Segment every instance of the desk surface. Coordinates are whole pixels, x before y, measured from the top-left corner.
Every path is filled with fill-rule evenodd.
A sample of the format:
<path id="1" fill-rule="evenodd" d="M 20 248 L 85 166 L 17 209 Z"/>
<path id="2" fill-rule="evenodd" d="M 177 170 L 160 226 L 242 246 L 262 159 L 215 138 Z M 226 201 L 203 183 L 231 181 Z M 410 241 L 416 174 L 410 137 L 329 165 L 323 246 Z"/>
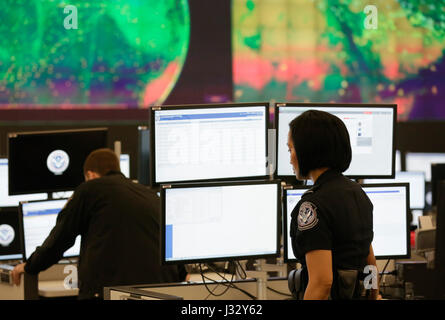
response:
<path id="1" fill-rule="evenodd" d="M 221 278 L 215 282 L 207 280 L 205 284 L 201 282 L 195 282 L 193 276 L 191 282 L 138 285 L 121 287 L 108 287 L 105 291 L 105 300 L 120 300 L 124 297 L 133 293 L 135 297 L 144 296 L 144 291 L 147 291 L 147 296 L 151 297 L 151 293 L 165 294 L 171 296 L 180 297 L 186 300 L 249 300 L 254 296 L 260 299 L 277 300 L 285 300 L 291 298 L 288 286 L 288 282 L 287 278 L 269 278 L 267 284 L 263 282 L 263 286 L 259 285 L 259 282 L 252 278 L 244 280 L 236 280 L 232 282 L 238 290 L 231 288 L 227 289 L 221 282 Z M 216 294 L 216 296 L 210 294 L 210 292 Z"/>
<path id="2" fill-rule="evenodd" d="M 77 296 L 78 294 L 78 290 L 77 288 L 71 289 L 66 289 L 64 286 L 64 281 L 62 280 L 55 280 L 51 281 L 39 281 L 39 285 L 38 283 L 39 288 L 38 293 L 39 291 L 39 296 L 50 298 L 59 297 L 66 297 Z"/>
<path id="3" fill-rule="evenodd" d="M 52 281 L 46 280 L 44 281 L 40 280 L 38 285 L 39 287 L 39 296 L 48 298 L 63 297 L 70 297 L 78 295 L 78 288 L 72 289 L 65 289 L 63 280 L 50 280 Z M 197 274 L 192 274 L 191 278 L 191 282 L 199 282 L 202 280 L 201 275 Z M 216 280 L 222 280 L 217 274 L 213 273 L 206 273 L 206 277 Z"/>

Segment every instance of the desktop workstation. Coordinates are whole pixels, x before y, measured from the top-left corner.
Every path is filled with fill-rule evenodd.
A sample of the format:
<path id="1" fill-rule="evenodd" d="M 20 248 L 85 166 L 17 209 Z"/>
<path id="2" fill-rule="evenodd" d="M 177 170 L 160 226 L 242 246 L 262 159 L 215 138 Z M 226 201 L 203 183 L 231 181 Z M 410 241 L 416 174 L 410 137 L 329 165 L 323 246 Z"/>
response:
<path id="1" fill-rule="evenodd" d="M 83 181 L 82 173 L 83 162 L 86 156 L 95 149 L 107 146 L 107 129 L 103 128 L 92 129 L 49 131 L 9 133 L 8 138 L 8 158 L 2 160 L 2 171 L 6 179 L 2 180 L 2 200 L 0 207 L 8 207 L 10 219 L 14 218 L 14 232 L 7 233 L 15 240 L 10 245 L 4 246 L 1 250 L 9 253 L 0 255 L 5 263 L 2 269 L 5 275 L 2 285 L 4 296 L 8 297 L 8 289 L 13 289 L 10 267 L 26 261 L 37 247 L 41 245 L 54 226 L 59 212 L 65 206 L 67 199 L 59 199 L 60 196 L 71 195 L 74 189 Z M 77 297 L 77 287 L 68 285 L 64 281 L 71 272 L 67 273 L 67 266 L 75 266 L 80 247 L 80 236 L 73 247 L 66 252 L 62 261 L 38 275 L 32 283 L 25 281 L 21 287 L 23 292 L 34 292 L 33 296 L 23 295 L 31 299 L 44 298 Z M 0 220 L 7 218 L 2 214 Z M 25 274 L 25 279 L 30 275 Z M 28 154 L 27 158 L 22 156 Z M 17 297 L 13 295 L 11 299 Z"/>
<path id="2" fill-rule="evenodd" d="M 357 167 L 366 159 L 366 151 L 361 150 L 367 148 L 371 150 L 373 146 L 370 137 L 373 129 L 373 125 L 375 126 L 374 131 L 379 125 L 380 127 L 383 123 L 389 132 L 383 131 L 383 134 L 387 134 L 391 137 L 393 134 L 394 127 L 395 111 L 393 106 L 385 106 L 380 110 L 366 109 L 366 106 L 361 105 L 359 106 L 351 106 L 325 105 L 324 108 L 329 108 L 338 112 L 347 114 L 344 116 L 354 119 L 350 119 L 349 127 L 350 131 L 359 133 L 355 141 L 357 148 L 358 146 L 357 154 L 365 153 L 365 158 L 359 159 L 362 161 L 357 161 Z M 290 169 L 288 158 L 289 156 L 287 152 L 282 150 L 286 147 L 287 130 L 287 123 L 300 112 L 301 114 L 302 111 L 295 108 L 287 107 L 286 112 L 282 112 L 283 115 L 286 114 L 288 118 L 280 115 L 280 108 L 282 108 L 286 105 L 278 104 L 274 114 L 277 120 L 282 126 L 276 125 L 275 129 L 279 130 L 277 135 L 276 133 L 277 141 L 277 146 L 267 145 L 268 150 L 275 150 L 279 153 L 274 155 L 274 157 L 267 157 L 267 159 L 273 158 L 278 159 L 278 165 L 272 164 L 272 168 L 277 167 L 278 175 L 279 178 L 287 178 L 292 179 L 293 175 Z M 355 172 L 352 171 L 351 177 L 359 178 L 360 177 L 392 177 L 394 174 L 394 165 L 390 163 L 393 162 L 393 157 L 395 157 L 393 145 L 393 141 L 390 139 L 378 147 L 382 154 L 389 154 L 386 159 L 374 153 L 369 155 L 366 163 L 368 164 L 376 161 L 377 160 L 381 161 L 382 165 L 380 168 L 374 166 L 364 165 L 363 168 L 374 170 L 375 171 L 367 174 L 360 173 L 360 168 L 357 168 Z M 402 228 L 400 229 L 397 236 L 393 234 L 393 236 L 398 237 L 398 242 L 396 241 L 393 245 L 398 246 L 395 250 L 396 252 L 393 257 L 397 257 L 401 258 L 410 256 L 409 243 L 409 236 L 408 211 L 407 207 L 408 203 L 407 188 L 401 196 L 398 203 L 402 203 L 402 207 L 400 208 L 402 220 L 399 226 L 397 222 L 394 224 Z M 167 256 L 166 260 L 170 259 L 169 263 L 175 260 L 169 256 L 174 252 L 181 252 L 181 248 L 186 248 L 190 247 L 195 248 L 200 248 L 195 244 L 191 244 L 182 236 L 175 237 L 172 235 L 177 233 L 172 230 L 178 231 L 181 235 L 182 225 L 177 226 L 166 223 L 163 235 L 162 235 L 165 240 L 164 247 L 165 253 Z M 183 140 L 187 141 L 185 148 L 181 149 L 183 155 L 188 155 L 193 153 L 186 148 L 194 142 L 196 146 L 200 146 L 198 142 L 188 140 L 192 135 L 186 131 L 181 131 L 180 128 L 182 129 L 189 126 L 188 130 L 194 129 L 196 134 L 200 128 L 197 123 L 197 114 L 195 117 L 195 121 L 183 121 L 187 118 L 180 113 L 178 108 L 171 108 L 170 118 L 165 117 L 165 122 L 168 119 L 179 121 L 177 123 L 173 123 L 171 127 L 178 126 L 175 133 L 177 137 L 181 136 Z M 184 201 L 177 201 L 175 208 L 175 210 L 171 209 L 173 212 L 177 212 L 179 217 L 188 216 L 179 214 L 183 208 L 182 206 L 187 207 L 187 203 L 191 202 L 202 205 L 202 203 L 220 203 L 220 200 L 216 201 L 211 201 L 213 195 L 200 196 L 195 199 L 190 197 L 190 192 L 184 192 L 182 196 L 184 197 Z M 174 294 L 174 290 L 180 290 L 179 287 L 166 286 L 162 286 L 162 290 L 155 286 L 149 286 L 143 287 L 137 286 L 132 289 L 138 290 L 143 289 L 170 294 Z M 194 167 L 189 167 L 184 170 L 190 176 L 186 179 L 179 177 L 177 182 L 189 182 L 189 180 L 199 180 L 215 178 L 215 176 L 211 177 L 206 177 L 205 174 L 205 165 L 203 170 L 198 173 L 205 176 L 197 177 L 190 177 L 194 172 Z M 193 286 L 189 284 L 190 290 L 195 291 L 195 295 L 185 295 L 187 299 L 200 297 L 202 300 L 205 295 L 208 299 L 211 294 L 206 293 L 204 287 L 202 290 L 201 295 L 197 294 L 197 287 L 201 287 L 197 284 L 193 282 Z M 219 233 L 217 232 L 209 232 L 206 227 L 202 229 L 193 229 L 193 232 L 189 232 L 186 234 L 191 234 L 199 236 L 200 232 L 205 232 L 205 239 L 209 239 L 209 235 L 215 235 L 216 238 Z M 165 192 L 168 192 L 170 189 L 175 187 L 171 181 L 167 181 L 168 184 L 163 186 L 162 196 L 165 198 Z M 197 256 L 198 260 L 184 260 L 187 262 L 204 262 L 208 260 L 212 261 L 212 259 L 207 257 Z M 369 116 L 370 111 L 376 111 L 379 117 L 377 123 L 376 120 Z M 318 107 L 314 104 L 310 105 L 303 105 L 301 107 L 303 111 L 308 109 Z M 161 137 L 154 135 L 154 141 L 153 145 L 157 148 L 156 139 L 163 139 Z M 198 156 L 199 154 L 199 147 L 195 147 L 193 155 Z M 172 239 L 176 239 L 173 242 L 177 242 L 180 247 L 176 248 L 172 245 Z M 160 115 L 156 118 L 153 113 L 159 110 L 152 111 L 152 118 L 159 120 L 161 119 Z M 152 163 L 155 167 L 161 165 L 155 159 Z M 193 210 L 189 209 L 189 212 L 201 212 L 202 210 L 197 209 Z M 216 144 L 215 148 L 215 152 L 219 152 L 220 146 Z M 206 210 L 210 212 L 213 206 L 207 205 Z M 185 284 L 181 286 L 181 291 L 189 285 Z M 152 174 L 156 175 L 157 170 L 152 168 Z M 376 238 L 384 238 L 385 232 L 383 230 L 383 235 Z M 202 188 L 202 186 L 194 184 L 196 188 Z M 386 236 L 391 236 L 387 230 L 386 228 Z M 223 259 L 223 257 L 214 257 L 214 259 Z M 161 182 L 155 179 L 154 184 Z M 221 228 L 220 232 L 222 232 L 227 228 Z M 280 136 L 280 126 L 283 129 Z M 284 167 L 288 168 L 287 172 L 282 168 Z M 106 290 L 113 290 L 117 288 L 109 288 Z M 198 199 L 209 199 L 209 201 L 200 200 Z M 398 215 L 392 222 L 397 221 Z M 169 150 L 162 149 L 164 153 Z M 286 187 L 286 183 L 284 183 L 282 187 Z M 215 138 L 215 135 L 208 135 Z M 194 223 L 190 222 L 191 226 L 192 227 Z M 187 162 L 187 158 L 182 164 Z M 262 163 L 259 159 L 257 163 Z M 211 245 L 204 242 L 207 246 Z M 381 258 L 385 257 L 382 253 Z M 194 108 L 189 106 L 190 110 Z M 186 125 L 180 122 L 182 120 Z M 280 172 L 284 172 L 284 174 L 279 174 Z M 383 224 L 383 228 L 385 231 L 385 226 Z M 387 192 L 392 195 L 391 191 Z M 206 126 L 210 126 L 207 122 Z M 203 147 L 207 147 L 204 143 Z M 285 237 L 285 233 L 281 236 Z M 384 242 L 384 240 L 380 240 L 380 242 Z M 188 242 L 189 246 L 185 246 Z M 377 144 L 380 142 L 377 139 Z M 260 289 L 255 292 L 260 292 Z M 280 167 L 280 160 L 282 165 Z M 400 189 L 399 192 L 403 192 Z M 167 201 L 164 198 L 163 201 Z M 232 227 L 229 229 L 233 229 L 233 225 Z M 126 288 L 127 291 L 130 288 Z M 363 127 L 358 127 L 363 125 Z M 187 257 L 182 258 L 187 259 Z"/>
<path id="3" fill-rule="evenodd" d="M 411 231 L 418 227 L 418 219 L 412 218 L 414 210 L 421 210 L 423 216 L 425 205 L 425 173 L 416 171 L 397 171 L 395 161 L 400 158 L 405 164 L 405 153 L 396 153 L 394 142 L 395 130 L 395 105 L 305 104 L 255 103 L 249 104 L 166 106 L 151 109 L 148 136 L 140 140 L 150 144 L 144 154 L 145 168 L 150 168 L 148 183 L 154 188 L 158 188 L 162 203 L 162 255 L 164 264 L 184 264 L 193 266 L 189 282 L 173 284 L 128 285 L 121 287 L 105 288 L 105 298 L 114 299 L 143 298 L 145 291 L 149 291 L 159 298 L 204 299 L 291 299 L 287 284 L 287 272 L 298 265 L 292 254 L 287 233 L 290 213 L 302 191 L 310 187 L 296 181 L 289 164 L 286 142 L 288 122 L 304 110 L 317 108 L 330 111 L 344 119 L 352 139 L 353 158 L 351 168 L 345 173 L 348 177 L 364 183 L 363 187 L 374 205 L 374 247 L 385 290 L 385 298 L 403 299 L 408 296 L 397 272 L 401 261 L 428 261 L 425 257 L 416 255 L 412 247 Z M 15 204 L 23 246 L 15 260 L 25 260 L 37 243 L 43 241 L 49 229 L 45 230 L 39 239 L 32 237 L 33 245 L 27 239 L 31 225 L 27 219 L 46 216 L 42 212 L 54 213 L 53 206 L 59 208 L 67 199 L 54 199 L 54 192 L 72 192 L 75 186 L 33 186 L 27 189 L 10 182 L 12 193 L 26 193 Z M 68 274 L 63 272 L 67 264 L 75 266 L 75 261 L 67 260 L 56 266 L 52 276 L 44 272 L 39 275 L 37 298 L 51 297 L 76 296 L 76 288 L 65 289 L 64 282 Z M 66 254 L 68 259 L 78 256 L 78 242 Z M 276 124 L 271 127 L 269 121 L 270 107 L 274 110 Z M 128 156 L 121 158 L 121 169 L 128 168 Z M 48 227 L 56 222 L 53 215 L 50 222 L 44 222 Z M 385 136 L 384 140 L 375 135 L 376 131 Z M 270 139 L 270 132 L 275 133 L 276 139 Z M 393 292 L 385 287 L 398 287 Z M 278 273 L 278 277 L 269 276 L 273 272 Z M 222 295 L 211 295 L 214 290 Z M 33 207 L 46 207 L 39 211 Z M 123 293 L 113 295 L 112 290 Z M 20 195 L 8 195 L 8 199 Z M 37 210 L 43 214 L 31 214 Z M 220 272 L 228 272 L 223 278 Z"/>
<path id="4" fill-rule="evenodd" d="M 24 239 L 23 223 L 20 221 L 19 210 L 21 203 L 48 203 L 48 193 L 37 193 L 14 195 L 8 195 L 8 159 L 3 157 L 0 161 L 0 230 L 1 235 L 0 258 L 0 271 L 1 275 L 0 290 L 0 298 L 3 300 L 9 300 L 38 299 L 39 297 L 76 295 L 75 291 L 67 291 L 63 286 L 63 280 L 66 276 L 58 267 L 52 268 L 42 273 L 38 277 L 26 274 L 22 276 L 21 286 L 15 286 L 12 284 L 11 273 L 13 266 L 22 261 L 24 256 L 22 246 Z M 34 233 L 37 237 L 35 241 L 46 237 L 47 233 L 38 234 Z M 60 282 L 60 286 L 54 285 L 54 281 Z M 47 232 L 51 225 L 46 225 Z M 31 245 L 41 245 L 35 242 Z"/>
<path id="5" fill-rule="evenodd" d="M 28 164 L 35 153 L 33 142 L 16 158 L 8 158 L 8 133 L 81 129 L 107 127 L 108 131 L 107 147 L 112 149 L 116 140 L 123 145 L 114 151 L 131 156 L 129 171 L 120 166 L 124 175 L 160 192 L 164 185 L 175 189 L 179 184 L 236 183 L 242 181 L 279 181 L 282 194 L 277 256 L 268 256 L 263 264 L 280 271 L 268 271 L 268 276 L 284 276 L 299 263 L 295 261 L 284 261 L 284 191 L 310 187 L 310 181 L 297 181 L 290 165 L 286 141 L 288 121 L 277 125 L 279 114 L 298 115 L 298 108 L 332 109 L 347 125 L 353 145 L 353 161 L 347 173 L 348 177 L 364 185 L 409 183 L 409 206 L 406 219 L 397 222 L 407 227 L 410 258 L 395 253 L 385 260 L 381 254 L 377 262 L 382 275 L 382 295 L 387 299 L 422 298 L 436 297 L 421 285 L 429 270 L 435 270 L 436 255 L 436 237 L 443 240 L 441 233 L 440 177 L 430 165 L 445 164 L 445 110 L 444 106 L 445 22 L 443 1 L 365 1 L 255 0 L 207 1 L 200 0 L 158 1 L 87 1 L 3 1 L 0 33 L 3 44 L 0 57 L 0 156 L 14 166 Z M 15 239 L 22 239 L 19 223 L 20 202 L 47 201 L 70 198 L 75 187 L 60 187 L 53 177 L 33 176 L 37 182 L 19 194 L 16 187 L 24 182 L 11 176 L 11 190 L 0 189 L 0 207 L 6 226 L 0 227 L 0 240 L 5 244 L 12 240 L 10 214 L 16 217 Z M 263 132 L 251 135 L 261 121 L 254 114 L 236 115 L 218 122 L 208 111 L 206 115 L 176 114 L 176 110 L 187 107 L 209 109 L 226 103 L 235 108 L 267 106 L 265 146 L 252 136 L 263 138 Z M 238 263 L 247 271 L 256 271 L 255 258 L 207 261 L 202 264 L 203 275 L 222 280 L 214 271 L 224 272 L 238 281 L 244 276 Z M 13 265 L 26 259 L 21 244 L 19 251 L 9 248 L 12 243 L 0 247 L 1 264 Z M 397 106 L 392 131 L 379 111 L 367 110 L 363 113 L 349 109 L 351 103 L 366 109 Z M 186 264 L 193 282 L 203 281 L 196 263 Z M 157 132 L 149 114 L 159 106 L 160 125 Z M 244 126 L 235 133 L 230 133 L 235 119 Z M 154 144 L 149 141 L 161 135 L 165 144 Z M 177 118 L 162 113 L 167 105 Z M 398 285 L 402 281 L 412 284 L 412 293 L 404 294 L 411 285 Z M 241 163 L 250 156 L 257 159 L 248 165 Z M 10 198 L 29 196 L 11 205 Z M 60 284 L 68 275 L 58 271 Z M 82 172 L 78 171 L 77 185 L 83 180 Z M 219 162 L 217 169 L 209 165 L 211 161 Z M 245 153 L 246 144 L 256 146 Z M 249 294 L 257 295 L 255 284 Z M 212 126 L 221 131 L 213 135 Z M 239 291 L 239 297 L 251 298 Z M 69 257 L 67 263 L 77 258 Z"/>
<path id="6" fill-rule="evenodd" d="M 45 193 L 36 193 L 7 196 L 8 183 L 7 164 L 9 159 L 0 159 L 0 166 L 3 184 L 1 188 L 5 191 L 0 203 L 0 233 L 2 234 L 0 252 L 0 268 L 2 275 L 2 280 L 0 284 L 1 299 L 21 300 L 26 299 L 74 299 L 78 296 L 77 279 L 77 264 L 80 248 L 80 235 L 76 240 L 75 244 L 65 252 L 64 257 L 59 263 L 42 272 L 36 277 L 25 274 L 22 278 L 21 285 L 17 287 L 12 285 L 11 273 L 13 266 L 28 259 L 37 246 L 41 245 L 50 232 L 56 221 L 58 214 L 74 191 L 54 192 L 49 194 Z M 129 178 L 129 164 L 130 160 L 128 154 L 120 154 L 121 170 L 125 176 Z"/>
<path id="7" fill-rule="evenodd" d="M 77 288 L 73 287 L 70 288 L 65 285 L 64 280 L 67 276 L 65 267 L 70 265 L 72 266 L 76 264 L 75 260 L 78 255 L 79 245 L 79 240 L 75 246 L 66 252 L 66 257 L 72 257 L 72 260 L 65 260 L 43 272 L 36 276 L 26 274 L 22 275 L 22 280 L 20 286 L 14 286 L 12 282 L 11 273 L 13 267 L 22 261 L 25 261 L 37 246 L 41 245 L 53 226 L 58 213 L 66 202 L 66 199 L 62 200 L 45 200 L 21 201 L 18 207 L 14 206 L 10 207 L 4 207 L 0 209 L 1 240 L 0 257 L 0 270 L 2 277 L 0 285 L 1 299 L 10 299 L 15 300 L 62 297 L 73 297 L 77 296 Z"/>

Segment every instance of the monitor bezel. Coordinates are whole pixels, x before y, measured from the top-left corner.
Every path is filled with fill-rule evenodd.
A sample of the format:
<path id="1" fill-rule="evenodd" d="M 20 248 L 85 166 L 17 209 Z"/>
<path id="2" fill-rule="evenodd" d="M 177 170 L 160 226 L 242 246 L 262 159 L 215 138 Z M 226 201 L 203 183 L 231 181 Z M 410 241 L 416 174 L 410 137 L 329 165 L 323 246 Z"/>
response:
<path id="1" fill-rule="evenodd" d="M 251 103 L 233 103 L 211 104 L 196 104 L 174 105 L 156 106 L 150 108 L 149 119 L 150 141 L 149 152 L 150 166 L 150 185 L 154 187 L 158 187 L 164 184 L 196 183 L 226 181 L 253 180 L 265 179 L 269 178 L 268 171 L 268 126 L 270 114 L 270 102 L 253 102 Z M 265 144 L 265 153 L 264 157 L 265 169 L 265 175 L 222 178 L 191 180 L 157 181 L 156 180 L 156 151 L 155 144 L 156 140 L 155 123 L 155 117 L 154 115 L 156 111 L 167 110 L 181 110 L 205 108 L 205 109 L 230 108 L 237 108 L 240 107 L 263 107 L 265 110 L 265 120 L 264 118 L 265 134 L 264 138 Z"/>
<path id="2" fill-rule="evenodd" d="M 9 187 L 9 159 L 5 156 L 0 156 L 0 161 L 5 160 L 7 161 L 8 169 L 8 189 Z M 19 204 L 11 206 L 2 205 L 2 203 L 0 203 L 0 208 L 18 208 Z M 9 189 L 8 191 L 8 196 L 24 196 L 34 194 L 40 194 L 38 193 L 30 193 L 15 195 L 9 195 Z M 40 199 L 43 200 L 48 200 L 48 193 L 47 193 L 41 192 L 47 195 L 47 199 Z M 37 201 L 35 200 L 28 200 L 31 201 Z"/>
<path id="3" fill-rule="evenodd" d="M 411 256 L 410 233 L 410 202 L 409 191 L 410 193 L 409 183 L 377 183 L 373 184 L 365 184 L 361 185 L 362 188 L 369 187 L 406 187 L 406 208 L 405 212 L 406 230 L 406 254 L 396 255 L 381 255 L 379 256 L 375 255 L 376 260 L 400 259 L 409 259 Z"/>
<path id="4" fill-rule="evenodd" d="M 423 207 L 412 207 L 408 209 L 413 210 L 425 210 L 426 204 L 426 176 L 425 172 L 421 171 L 404 171 L 400 170 L 402 171 L 396 171 L 396 175 L 399 173 L 403 175 L 406 174 L 415 174 L 423 177 L 423 185 L 424 190 L 423 195 L 423 203 L 424 203 Z M 384 182 L 378 182 L 374 183 L 361 183 L 361 185 L 368 184 L 381 184 Z M 411 206 L 411 202 L 410 200 L 410 204 Z"/>
<path id="5" fill-rule="evenodd" d="M 406 150 L 405 152 L 404 150 L 405 170 L 403 171 L 420 171 L 425 172 L 425 179 L 426 183 L 431 183 L 432 176 L 430 180 L 427 180 L 427 172 L 422 170 L 409 170 L 408 167 L 408 160 L 411 154 L 412 155 L 440 155 L 445 156 L 445 152 L 436 152 L 422 151 L 418 151 Z M 444 163 L 442 162 L 429 162 L 428 166 L 431 171 L 431 164 L 436 163 Z M 429 173 L 432 175 L 432 172 Z"/>
<path id="6" fill-rule="evenodd" d="M 15 254 L 9 255 L 0 255 L 0 263 L 8 261 L 22 261 L 23 259 L 22 244 L 20 225 L 20 220 L 18 210 L 19 210 L 17 206 L 9 206 L 5 207 L 0 207 L 0 216 L 5 213 L 8 214 L 16 214 L 17 216 L 17 230 L 15 230 L 18 234 L 14 235 L 16 236 L 19 242 L 20 252 L 14 255 Z"/>
<path id="7" fill-rule="evenodd" d="M 19 219 L 19 223 L 21 242 L 21 247 L 23 258 L 23 262 L 25 262 L 30 259 L 26 257 L 25 235 L 24 233 L 23 214 L 23 204 L 31 203 L 48 202 L 52 201 L 69 200 L 69 198 L 62 198 L 58 199 L 39 200 L 31 201 L 21 201 L 18 208 Z M 75 258 L 79 257 L 80 255 L 80 249 L 78 255 L 70 255 L 66 256 L 63 254 L 60 260 Z M 47 238 L 49 234 L 48 234 L 45 239 Z M 67 249 L 67 250 L 71 248 L 71 247 Z M 63 209 L 62 207 L 61 212 Z"/>
<path id="8" fill-rule="evenodd" d="M 365 184 L 361 185 L 362 188 L 367 187 L 406 187 L 406 208 L 405 212 L 406 230 L 406 254 L 396 255 L 385 255 L 375 256 L 376 260 L 401 259 L 408 259 L 411 257 L 410 234 L 410 227 L 409 214 L 410 210 L 409 205 L 409 183 L 378 183 L 374 184 Z M 287 250 L 289 245 L 288 240 L 287 219 L 287 190 L 304 189 L 306 188 L 303 186 L 292 186 L 292 188 L 285 189 L 283 193 L 283 203 L 284 211 L 283 220 L 285 224 L 283 227 L 283 238 L 284 260 L 286 262 L 298 262 L 298 259 L 290 259 L 287 254 Z"/>
<path id="9" fill-rule="evenodd" d="M 227 261 L 234 261 L 252 259 L 257 259 L 273 257 L 278 257 L 280 254 L 280 236 L 281 200 L 281 181 L 277 180 L 258 180 L 256 181 L 246 181 L 224 182 L 200 183 L 192 183 L 168 185 L 162 185 L 160 190 L 161 206 L 161 264 L 166 265 L 188 264 L 197 263 L 203 263 Z M 237 255 L 220 257 L 172 260 L 166 260 L 165 256 L 166 252 L 166 240 L 165 242 L 166 229 L 165 225 L 166 219 L 166 189 L 195 188 L 234 186 L 259 185 L 263 185 L 266 184 L 276 185 L 277 189 L 276 228 L 276 245 L 274 253 L 249 255 Z"/>
<path id="10" fill-rule="evenodd" d="M 423 203 L 424 203 L 423 207 L 419 208 L 416 207 L 408 208 L 410 210 L 425 210 L 426 204 L 426 176 L 425 172 L 421 171 L 398 171 L 398 172 L 403 174 L 414 173 L 420 175 L 418 176 L 422 175 L 423 179 L 424 190 L 423 195 Z M 410 207 L 411 205 L 411 200 L 410 202 Z"/>
<path id="11" fill-rule="evenodd" d="M 47 193 L 72 190 L 78 186 L 70 187 L 46 188 L 29 190 L 25 191 L 17 191 L 12 188 L 13 184 L 11 177 L 11 169 L 10 152 L 10 148 L 11 138 L 15 138 L 20 136 L 39 135 L 53 135 L 68 133 L 100 132 L 104 133 L 104 147 L 108 147 L 108 141 L 109 129 L 106 127 L 96 127 L 98 128 L 75 129 L 54 130 L 36 131 L 18 132 L 14 132 L 8 133 L 7 138 L 7 143 L 8 173 L 8 189 L 9 195 L 17 195 L 39 193 Z"/>
<path id="12" fill-rule="evenodd" d="M 379 104 L 357 103 L 283 103 L 277 102 L 274 107 L 274 124 L 276 131 L 276 146 L 275 150 L 276 166 L 274 177 L 286 181 L 287 181 L 296 177 L 293 175 L 279 175 L 278 172 L 279 160 L 278 162 L 279 150 L 278 146 L 279 140 L 279 108 L 294 107 L 310 107 L 337 108 L 342 107 L 351 108 L 355 108 L 359 107 L 364 108 L 370 108 L 374 109 L 389 108 L 393 109 L 393 119 L 392 124 L 393 128 L 392 143 L 391 151 L 392 150 L 391 175 L 344 175 L 352 179 L 391 178 L 395 178 L 395 150 L 397 115 L 397 104 Z"/>

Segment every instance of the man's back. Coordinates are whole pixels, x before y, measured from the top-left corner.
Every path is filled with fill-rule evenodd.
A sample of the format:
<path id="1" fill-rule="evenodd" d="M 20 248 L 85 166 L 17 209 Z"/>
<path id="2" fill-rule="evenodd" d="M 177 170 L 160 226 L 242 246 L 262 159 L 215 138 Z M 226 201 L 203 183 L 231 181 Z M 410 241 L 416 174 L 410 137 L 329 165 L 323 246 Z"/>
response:
<path id="1" fill-rule="evenodd" d="M 160 200 L 156 193 L 142 185 L 133 182 L 119 173 L 112 172 L 102 177 L 91 180 L 80 185 L 76 190 L 73 197 L 59 214 L 57 226 L 42 246 L 57 247 L 52 250 L 43 250 L 47 256 L 56 256 L 69 245 L 73 236 L 80 233 L 82 238 L 78 272 L 79 286 L 79 299 L 85 298 L 102 297 L 104 286 L 141 284 L 179 281 L 177 268 L 173 266 L 161 266 L 160 258 Z M 34 263 L 31 256 L 29 270 L 39 271 L 47 266 Z M 46 262 L 52 259 L 42 259 Z"/>
<path id="2" fill-rule="evenodd" d="M 178 281 L 178 277 L 173 267 L 160 267 L 160 201 L 156 193 L 139 184 L 135 183 L 119 174 L 111 174 L 84 184 L 87 196 L 84 203 L 89 226 L 82 235 L 81 260 L 79 264 L 79 285 L 81 293 L 86 290 L 97 289 L 101 290 L 104 285 L 126 285 L 144 283 L 154 283 Z"/>

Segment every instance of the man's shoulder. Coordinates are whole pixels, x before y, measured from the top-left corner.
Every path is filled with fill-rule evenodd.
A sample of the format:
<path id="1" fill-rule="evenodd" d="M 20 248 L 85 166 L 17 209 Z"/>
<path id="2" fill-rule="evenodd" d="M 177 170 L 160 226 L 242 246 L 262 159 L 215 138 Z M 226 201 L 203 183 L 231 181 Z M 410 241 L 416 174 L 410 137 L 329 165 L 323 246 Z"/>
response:
<path id="1" fill-rule="evenodd" d="M 102 190 L 106 186 L 113 186 L 124 185 L 128 183 L 126 180 L 132 181 L 124 177 L 120 177 L 115 175 L 110 175 L 108 176 L 102 176 L 102 177 L 83 182 L 77 187 L 76 191 L 79 192 L 93 192 L 98 190 Z"/>
<path id="2" fill-rule="evenodd" d="M 77 188 L 85 192 L 96 192 L 104 189 L 104 187 L 110 187 L 115 190 L 118 189 L 127 190 L 131 189 L 136 190 L 150 196 L 154 197 L 159 198 L 158 191 L 154 188 L 149 187 L 142 184 L 138 182 L 125 177 L 120 175 L 108 175 L 95 179 L 87 181 L 83 183 Z"/>

